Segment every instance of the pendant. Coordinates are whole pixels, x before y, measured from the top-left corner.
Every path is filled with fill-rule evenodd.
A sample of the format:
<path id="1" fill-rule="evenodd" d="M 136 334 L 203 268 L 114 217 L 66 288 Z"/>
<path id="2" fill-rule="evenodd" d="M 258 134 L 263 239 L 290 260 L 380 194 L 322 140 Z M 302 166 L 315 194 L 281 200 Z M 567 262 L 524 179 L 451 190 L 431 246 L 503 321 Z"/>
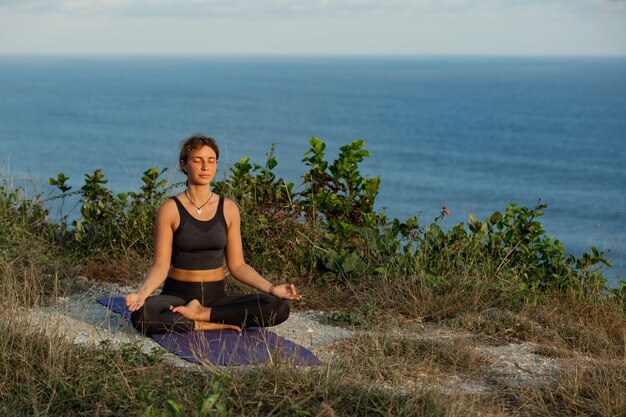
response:
<path id="1" fill-rule="evenodd" d="M 201 212 L 201 209 L 198 209 L 196 210 L 198 214 L 201 214 L 202 210 Z"/>

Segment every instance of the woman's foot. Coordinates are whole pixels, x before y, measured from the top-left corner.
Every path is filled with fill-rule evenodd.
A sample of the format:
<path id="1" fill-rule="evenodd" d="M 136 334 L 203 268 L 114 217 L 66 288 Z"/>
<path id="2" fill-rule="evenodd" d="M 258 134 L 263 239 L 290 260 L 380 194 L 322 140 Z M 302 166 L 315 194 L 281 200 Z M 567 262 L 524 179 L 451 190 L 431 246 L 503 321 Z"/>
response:
<path id="1" fill-rule="evenodd" d="M 213 323 L 208 322 L 204 321 L 195 321 L 194 330 L 198 331 L 205 330 L 220 330 L 227 329 L 234 330 L 241 333 L 241 328 L 237 326 L 227 324 Z"/>
<path id="2" fill-rule="evenodd" d="M 211 308 L 203 307 L 199 301 L 194 299 L 190 301 L 187 305 L 174 307 L 170 305 L 170 310 L 196 322 L 195 323 L 194 330 L 215 330 L 230 329 L 241 333 L 241 328 L 237 326 L 227 324 L 215 323 L 210 323 Z"/>
<path id="3" fill-rule="evenodd" d="M 192 300 L 184 306 L 178 306 L 176 307 L 170 306 L 170 311 L 180 314 L 184 317 L 193 320 L 197 320 L 209 322 L 210 318 L 211 309 L 203 307 L 198 300 Z"/>

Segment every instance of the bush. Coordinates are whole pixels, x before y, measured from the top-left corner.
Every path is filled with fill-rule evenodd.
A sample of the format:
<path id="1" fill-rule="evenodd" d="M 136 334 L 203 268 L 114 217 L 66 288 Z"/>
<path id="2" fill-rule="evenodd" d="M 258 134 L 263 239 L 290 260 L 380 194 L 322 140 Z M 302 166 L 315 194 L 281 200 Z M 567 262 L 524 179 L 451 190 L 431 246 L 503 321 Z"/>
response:
<path id="1" fill-rule="evenodd" d="M 249 158 L 243 158 L 232 167 L 227 178 L 214 184 L 215 191 L 230 197 L 240 205 L 245 249 L 255 266 L 265 272 L 294 275 L 306 273 L 315 276 L 318 283 L 353 282 L 363 276 L 388 276 L 407 275 L 424 276 L 428 282 L 440 282 L 461 271 L 488 269 L 509 288 L 512 282 L 520 296 L 553 288 L 561 289 L 604 288 L 602 265 L 611 266 L 603 254 L 594 247 L 579 258 L 567 256 L 561 242 L 547 235 L 538 219 L 548 205 L 540 202 L 532 209 L 510 204 L 503 213 L 495 212 L 483 222 L 471 215 L 469 224 L 459 223 L 444 231 L 443 224 L 449 212 L 445 207 L 430 224 L 420 224 L 415 216 L 401 222 L 374 210 L 381 178 L 366 178 L 359 172 L 359 164 L 369 155 L 360 139 L 342 147 L 336 160 L 330 162 L 325 159 L 325 142 L 313 137 L 302 161 L 308 168 L 299 192 L 294 191 L 294 185 L 276 177 L 273 171 L 277 164 L 272 145 L 264 165 L 252 164 Z M 106 187 L 107 181 L 100 169 L 85 177 L 85 183 L 79 191 L 81 198 L 81 217 L 73 223 L 73 236 L 82 251 L 101 251 L 122 254 L 132 249 L 148 256 L 151 252 L 155 211 L 170 189 L 161 177 L 165 171 L 152 168 L 144 172 L 142 191 L 114 194 Z M 68 193 L 67 177 L 62 173 L 49 182 L 64 193 Z"/>
<path id="2" fill-rule="evenodd" d="M 150 256 L 152 251 L 156 209 L 166 198 L 170 188 L 162 177 L 167 169 L 159 170 L 155 166 L 143 172 L 141 192 L 131 191 L 114 195 L 106 185 L 108 181 L 99 168 L 91 174 L 85 174 L 84 184 L 78 192 L 67 193 L 72 188 L 66 185 L 68 178 L 62 172 L 55 178 L 50 178 L 49 183 L 63 192 L 61 198 L 74 194 L 80 194 L 80 218 L 73 221 L 72 233 L 79 249 L 86 254 L 97 252 L 121 256 L 131 250 Z"/>

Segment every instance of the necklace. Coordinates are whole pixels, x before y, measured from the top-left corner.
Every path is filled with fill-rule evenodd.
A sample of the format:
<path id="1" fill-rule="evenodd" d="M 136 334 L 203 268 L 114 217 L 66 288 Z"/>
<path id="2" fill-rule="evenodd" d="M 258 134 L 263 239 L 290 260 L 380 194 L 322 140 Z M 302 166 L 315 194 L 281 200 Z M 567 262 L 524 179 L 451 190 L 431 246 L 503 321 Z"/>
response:
<path id="1" fill-rule="evenodd" d="M 211 195 L 209 198 L 206 202 L 199 206 L 195 204 L 195 202 L 191 199 L 187 193 L 187 190 L 185 190 L 184 193 L 187 198 L 192 204 L 196 209 L 196 212 L 199 214 L 203 213 L 202 212 L 202 207 L 203 207 L 211 200 L 214 195 L 213 191 L 212 193 L 211 191 Z"/>

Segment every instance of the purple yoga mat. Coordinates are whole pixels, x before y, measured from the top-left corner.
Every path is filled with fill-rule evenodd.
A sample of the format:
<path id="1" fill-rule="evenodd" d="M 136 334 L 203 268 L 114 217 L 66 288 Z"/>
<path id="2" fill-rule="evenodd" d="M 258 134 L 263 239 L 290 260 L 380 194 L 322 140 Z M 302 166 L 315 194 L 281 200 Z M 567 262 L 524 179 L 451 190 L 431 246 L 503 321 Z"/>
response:
<path id="1" fill-rule="evenodd" d="M 150 336 L 167 350 L 191 362 L 198 363 L 210 363 L 216 365 L 246 365 L 267 362 L 273 359 L 290 362 L 297 365 L 320 365 L 321 363 L 311 351 L 264 328 L 248 327 L 240 333 L 230 330 L 199 331 L 184 333 L 155 334 Z M 97 302 L 124 316 L 126 320 L 130 318 L 130 312 L 126 309 L 123 296 L 97 299 Z"/>

